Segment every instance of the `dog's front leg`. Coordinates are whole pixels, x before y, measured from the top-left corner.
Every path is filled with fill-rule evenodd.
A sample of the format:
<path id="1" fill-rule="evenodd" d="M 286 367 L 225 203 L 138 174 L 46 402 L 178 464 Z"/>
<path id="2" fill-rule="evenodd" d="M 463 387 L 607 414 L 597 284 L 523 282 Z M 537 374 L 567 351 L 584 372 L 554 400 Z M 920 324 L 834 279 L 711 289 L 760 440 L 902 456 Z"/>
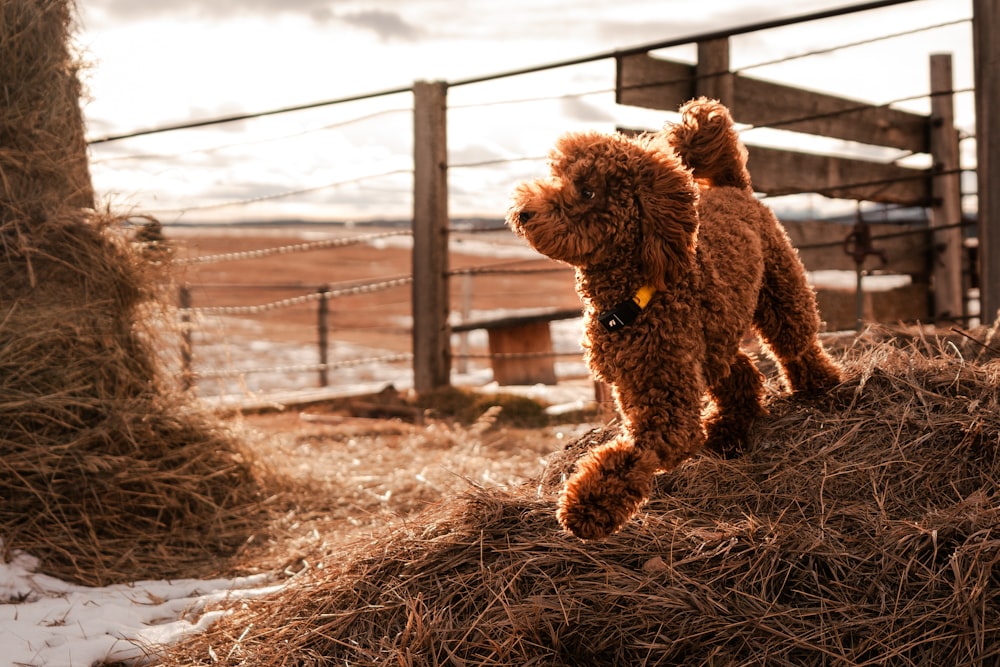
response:
<path id="1" fill-rule="evenodd" d="M 581 539 L 602 539 L 619 530 L 649 498 L 655 473 L 660 470 L 671 470 L 702 447 L 705 438 L 700 418 L 700 393 L 692 381 L 672 388 L 653 387 L 640 391 L 617 387 L 617 393 L 624 424 L 622 431 L 613 441 L 592 450 L 577 462 L 576 470 L 567 481 L 557 509 L 557 517 L 563 527 Z"/>

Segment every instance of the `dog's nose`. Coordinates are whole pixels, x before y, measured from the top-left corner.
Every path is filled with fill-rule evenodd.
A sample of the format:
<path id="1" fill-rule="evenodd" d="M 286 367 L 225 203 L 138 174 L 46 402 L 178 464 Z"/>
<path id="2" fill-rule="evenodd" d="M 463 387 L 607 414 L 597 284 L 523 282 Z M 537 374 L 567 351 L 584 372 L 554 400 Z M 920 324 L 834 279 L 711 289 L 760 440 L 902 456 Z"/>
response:
<path id="1" fill-rule="evenodd" d="M 523 210 L 518 211 L 517 214 L 518 221 L 521 223 L 525 223 L 529 221 L 533 217 L 533 213 L 530 211 L 521 209 Z"/>

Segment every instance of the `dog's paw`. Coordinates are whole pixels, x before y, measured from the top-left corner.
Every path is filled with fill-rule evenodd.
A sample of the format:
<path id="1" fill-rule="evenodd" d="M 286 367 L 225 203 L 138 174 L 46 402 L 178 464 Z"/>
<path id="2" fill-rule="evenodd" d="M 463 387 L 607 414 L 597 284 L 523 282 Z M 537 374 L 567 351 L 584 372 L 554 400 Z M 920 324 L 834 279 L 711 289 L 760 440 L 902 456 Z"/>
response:
<path id="1" fill-rule="evenodd" d="M 704 449 L 725 459 L 732 459 L 740 457 L 750 449 L 750 432 L 754 419 L 762 415 L 766 414 L 762 409 L 749 415 L 734 416 L 717 414 L 708 419 L 705 425 L 706 429 L 706 437 Z"/>
<path id="2" fill-rule="evenodd" d="M 557 509 L 557 519 L 564 528 L 581 539 L 593 540 L 605 538 L 618 531 L 638 510 L 650 495 L 653 476 L 658 466 L 657 458 L 651 452 L 638 450 L 630 443 L 617 439 L 610 443 L 595 449 L 578 462 L 576 471 L 567 481 Z"/>
<path id="3" fill-rule="evenodd" d="M 790 388 L 795 394 L 807 396 L 818 395 L 836 387 L 843 380 L 840 368 L 818 344 L 814 344 L 812 348 L 797 359 L 783 360 L 784 369 Z"/>
<path id="4" fill-rule="evenodd" d="M 704 450 L 721 458 L 726 459 L 734 459 L 742 457 L 746 451 L 745 447 L 746 445 L 745 441 L 738 439 L 734 439 L 723 433 L 714 432 L 710 430 L 704 446 Z"/>

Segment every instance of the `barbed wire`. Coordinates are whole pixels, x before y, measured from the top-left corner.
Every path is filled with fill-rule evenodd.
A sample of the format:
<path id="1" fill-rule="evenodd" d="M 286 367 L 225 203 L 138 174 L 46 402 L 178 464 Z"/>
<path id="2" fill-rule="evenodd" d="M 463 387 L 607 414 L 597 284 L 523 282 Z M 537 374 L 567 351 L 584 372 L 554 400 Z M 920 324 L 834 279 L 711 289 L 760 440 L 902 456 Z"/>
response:
<path id="1" fill-rule="evenodd" d="M 540 102 L 565 100 L 616 92 L 620 90 L 628 90 L 699 81 L 716 78 L 718 74 L 713 73 L 697 74 L 675 78 L 611 88 L 604 88 L 572 93 L 537 96 L 454 105 L 450 105 L 448 109 L 467 109 Z M 778 58 L 745 65 L 729 72 L 735 74 L 803 59 L 867 45 L 942 28 L 971 22 L 972 18 L 961 18 L 870 38 L 792 54 Z"/>
<path id="2" fill-rule="evenodd" d="M 504 164 L 510 164 L 520 162 L 532 162 L 545 160 L 549 157 L 546 155 L 539 155 L 537 156 L 527 156 L 512 158 L 499 158 L 472 162 L 458 163 L 448 163 L 448 169 L 474 168 Z"/>
<path id="3" fill-rule="evenodd" d="M 249 205 L 265 201 L 270 201 L 287 197 L 315 192 L 337 187 L 399 174 L 413 174 L 413 168 L 400 168 L 383 172 L 307 188 L 289 190 L 269 195 L 265 195 L 239 200 L 234 200 L 212 204 L 207 204 L 165 209 L 157 209 L 148 212 L 153 215 L 161 215 L 165 213 L 184 213 L 237 206 Z"/>
<path id="4" fill-rule="evenodd" d="M 413 280 L 413 276 L 406 276 L 387 280 L 350 287 L 332 289 L 314 292 L 307 294 L 258 305 L 242 306 L 218 306 L 183 308 L 179 308 L 178 312 L 182 315 L 196 314 L 205 315 L 235 315 L 258 314 L 278 309 L 297 306 L 330 299 L 376 292 L 411 284 Z"/>
<path id="5" fill-rule="evenodd" d="M 237 369 L 215 369 L 189 372 L 193 379 L 207 379 L 226 378 L 265 373 L 282 374 L 316 372 L 327 370 L 335 370 L 377 364 L 412 362 L 413 356 L 410 352 L 376 357 L 370 357 L 315 364 L 301 364 L 267 367 L 256 367 Z M 452 355 L 453 359 L 506 360 L 519 359 L 562 358 L 582 358 L 583 350 L 559 352 L 483 353 L 456 353 Z"/>
<path id="6" fill-rule="evenodd" d="M 932 234 L 936 232 L 959 228 L 974 226 L 976 223 L 972 221 L 964 220 L 963 221 L 941 225 L 927 226 L 922 226 L 918 228 L 904 230 L 871 236 L 869 240 L 873 243 L 879 241 L 908 236 Z M 843 239 L 838 241 L 819 242 L 808 244 L 803 244 L 794 246 L 800 251 L 805 251 L 835 247 L 841 247 L 845 244 Z"/>
<path id="7" fill-rule="evenodd" d="M 908 3 L 915 0 L 876 0 L 866 3 L 819 11 L 792 17 L 750 23 L 734 28 L 710 31 L 611 51 L 491 74 L 466 78 L 449 82 L 450 87 L 464 86 L 590 63 L 605 59 L 622 57 L 701 42 L 710 41 L 787 26 L 804 23 Z"/>
<path id="8" fill-rule="evenodd" d="M 266 373 L 285 374 L 303 372 L 316 372 L 326 370 L 335 370 L 374 364 L 406 362 L 412 362 L 414 356 L 409 353 L 398 354 L 329 362 L 325 364 L 303 364 L 269 367 L 258 367 L 239 369 L 220 369 L 201 371 L 192 371 L 191 375 L 195 378 L 204 379 L 234 377 L 251 374 Z"/>
<path id="9" fill-rule="evenodd" d="M 413 275 L 402 277 L 347 287 L 323 289 L 306 294 L 257 305 L 239 306 L 215 306 L 179 308 L 178 314 L 223 315 L 258 314 L 278 309 L 297 306 L 330 299 L 377 292 L 413 283 Z M 449 271 L 447 275 L 474 275 L 507 274 L 513 275 L 543 273 L 567 272 L 569 268 L 556 266 L 535 268 L 471 267 Z M 288 285 L 289 290 L 297 286 Z"/>
<path id="10" fill-rule="evenodd" d="M 87 145 L 95 145 L 155 134 L 199 128 L 301 111 L 401 94 L 412 93 L 412 86 L 399 87 L 358 95 L 354 95 L 340 98 L 284 107 L 264 111 L 235 114 L 226 116 L 193 121 L 169 124 L 109 135 L 87 140 Z"/>
<path id="11" fill-rule="evenodd" d="M 397 230 L 342 239 L 329 239 L 267 248 L 255 250 L 241 251 L 178 259 L 174 263 L 178 265 L 194 265 L 251 259 L 257 259 L 270 256 L 317 250 L 352 246 L 392 237 L 405 235 L 412 236 L 412 230 Z"/>
<path id="12" fill-rule="evenodd" d="M 398 236 L 413 236 L 411 229 L 404 229 L 339 239 L 329 239 L 251 250 L 200 256 L 174 260 L 175 265 L 194 265 L 263 258 L 269 256 L 317 250 L 352 246 Z M 530 258 L 502 264 L 482 267 L 469 267 L 449 270 L 448 275 L 503 273 L 533 273 L 556 272 L 569 270 L 564 266 L 552 266 L 515 269 L 511 265 L 539 261 L 538 259 Z M 498 228 L 484 231 L 503 231 L 505 228 Z M 463 230 L 463 234 L 476 230 Z M 290 285 L 285 287 L 295 287 Z"/>
<path id="13" fill-rule="evenodd" d="M 773 197 L 808 194 L 822 194 L 832 197 L 836 197 L 835 193 L 842 191 L 863 188 L 882 186 L 879 190 L 868 194 L 864 199 L 871 201 L 875 201 L 874 197 L 879 195 L 889 187 L 896 184 L 916 180 L 923 180 L 941 176 L 959 174 L 967 170 L 959 168 L 947 170 L 913 169 L 913 174 L 892 178 L 842 183 L 813 189 L 798 189 L 794 188 L 763 193 L 760 198 L 764 199 Z M 927 202 L 914 202 L 914 205 L 925 206 Z"/>
<path id="14" fill-rule="evenodd" d="M 170 154 L 137 154 L 121 156 L 114 156 L 90 161 L 92 165 L 105 164 L 111 162 L 137 160 L 154 159 L 167 160 L 195 154 L 209 154 L 232 148 L 255 145 L 286 140 L 315 133 L 348 126 L 386 115 L 412 111 L 411 107 L 396 107 L 367 114 L 346 120 L 311 128 L 297 132 L 259 139 L 235 142 L 208 147 L 197 148 Z"/>
<path id="15" fill-rule="evenodd" d="M 733 70 L 734 74 L 746 71 L 785 63 L 795 60 L 831 53 L 837 51 L 864 46 L 902 37 L 915 35 L 920 33 L 970 22 L 973 20 L 969 17 L 934 24 L 856 41 L 843 43 L 832 46 L 798 53 L 771 60 L 756 63 Z"/>

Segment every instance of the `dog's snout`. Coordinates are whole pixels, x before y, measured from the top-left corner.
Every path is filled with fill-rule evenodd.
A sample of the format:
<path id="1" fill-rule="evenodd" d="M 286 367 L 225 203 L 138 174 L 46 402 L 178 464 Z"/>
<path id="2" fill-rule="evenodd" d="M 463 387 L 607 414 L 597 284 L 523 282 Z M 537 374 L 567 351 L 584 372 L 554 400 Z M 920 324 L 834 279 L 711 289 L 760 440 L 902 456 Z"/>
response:
<path id="1" fill-rule="evenodd" d="M 532 218 L 534 214 L 530 211 L 522 209 L 517 212 L 517 218 L 520 223 L 526 223 Z"/>

